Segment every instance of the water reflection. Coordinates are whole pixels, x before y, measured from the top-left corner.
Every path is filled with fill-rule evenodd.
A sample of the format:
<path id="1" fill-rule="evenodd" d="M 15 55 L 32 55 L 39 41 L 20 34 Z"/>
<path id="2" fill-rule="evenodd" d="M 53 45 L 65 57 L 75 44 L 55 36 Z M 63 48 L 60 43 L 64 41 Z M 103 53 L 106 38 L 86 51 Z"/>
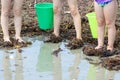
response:
<path id="1" fill-rule="evenodd" d="M 96 80 L 100 79 L 101 80 L 115 80 L 114 75 L 115 77 L 115 71 L 109 71 L 103 68 L 98 67 L 96 70 Z"/>
<path id="2" fill-rule="evenodd" d="M 15 80 L 23 80 L 23 60 L 22 53 L 19 52 L 19 50 L 17 50 L 15 58 Z"/>
<path id="3" fill-rule="evenodd" d="M 53 56 L 53 60 L 54 70 L 53 69 L 54 73 L 53 72 L 54 77 L 53 80 L 62 80 L 62 74 L 61 61 L 61 55 L 59 53 L 58 56 L 54 55 L 51 56 Z"/>
<path id="4" fill-rule="evenodd" d="M 47 44 L 43 44 L 41 48 L 40 47 L 40 52 L 38 58 L 37 67 L 37 71 L 40 72 L 47 72 L 52 71 L 53 67 L 52 60 L 53 62 L 52 55 L 51 54 L 53 50 L 52 50 L 51 46 L 50 46 Z"/>
<path id="5" fill-rule="evenodd" d="M 96 79 L 100 78 L 101 80 L 105 80 L 105 69 L 103 68 L 97 67 L 96 72 Z"/>
<path id="6" fill-rule="evenodd" d="M 118 72 L 112 71 L 106 70 L 106 69 L 102 67 L 100 63 L 102 62 L 99 60 L 99 57 L 89 56 L 85 56 L 84 54 L 84 58 L 88 61 L 90 65 L 89 70 L 87 76 L 87 80 L 120 80 L 117 78 L 115 78 L 115 74 Z"/>
<path id="7" fill-rule="evenodd" d="M 9 53 L 7 52 L 5 52 L 3 56 L 3 58 L 2 65 L 3 63 L 2 67 L 3 65 L 4 75 L 4 79 L 7 80 L 12 80 L 12 72 L 10 68 L 10 64 Z"/>
<path id="8" fill-rule="evenodd" d="M 42 45 L 40 49 L 40 52 L 38 58 L 37 67 L 37 71 L 42 73 L 44 74 L 45 72 L 49 72 L 53 73 L 52 78 L 48 79 L 47 77 L 45 80 L 65 80 L 65 77 L 62 76 L 63 74 L 61 73 L 65 73 L 68 74 L 68 73 L 63 71 L 62 68 L 62 67 L 64 68 L 68 67 L 63 64 L 69 65 L 70 64 L 66 62 L 63 62 L 60 60 L 64 58 L 61 56 L 61 54 L 66 54 L 66 50 L 65 52 L 64 50 L 59 52 L 59 50 L 58 50 L 60 46 L 60 44 L 46 43 Z M 78 80 L 76 79 L 80 80 L 78 78 L 80 70 L 79 66 L 81 58 L 80 53 L 80 49 L 78 50 L 72 50 L 70 55 L 67 56 L 63 59 L 68 60 L 69 60 L 69 56 L 73 55 L 76 57 L 74 58 L 72 63 L 69 63 L 72 64 L 73 62 L 73 65 L 69 66 L 67 69 L 67 70 L 70 74 L 69 76 L 65 76 L 70 78 L 68 79 L 71 80 L 75 80 L 73 79 Z M 51 54 L 55 51 L 57 52 L 55 54 Z"/>
<path id="9" fill-rule="evenodd" d="M 0 60 L 2 60 L 2 63 L 0 63 L 0 69 L 2 64 L 2 68 L 0 72 L 0 80 L 116 80 L 120 80 L 120 73 L 117 71 L 109 71 L 98 65 L 99 63 L 100 62 L 98 57 L 91 57 L 83 55 L 81 49 L 75 50 L 71 50 L 67 49 L 64 45 L 64 43 L 59 43 L 55 44 L 51 43 L 44 43 L 39 41 L 35 41 L 32 45 L 32 46 L 22 49 L 24 50 L 21 54 L 19 50 L 15 50 L 11 51 L 13 52 L 12 54 L 10 50 L 8 53 L 7 51 L 3 53 L 2 51 L 0 54 Z M 54 51 L 60 49 L 58 48 L 62 48 L 62 51 L 58 52 L 58 56 L 52 54 Z M 24 74 L 24 76 L 22 75 Z M 24 70 L 24 73 L 23 72 Z M 3 78 L 4 76 L 4 79 Z"/>
<path id="10" fill-rule="evenodd" d="M 4 73 L 4 80 L 11 80 L 15 78 L 15 80 L 23 80 L 23 61 L 21 53 L 17 50 L 15 57 L 13 56 L 14 55 L 6 51 L 4 52 L 2 64 L 4 72 L 3 75 Z M 16 61 L 15 62 L 15 63 L 13 66 L 11 63 L 12 60 Z M 12 70 L 11 67 L 13 67 L 14 65 L 15 69 L 16 70 Z M 13 78 L 12 76 L 15 74 L 15 75 Z"/>
<path id="11" fill-rule="evenodd" d="M 115 79 L 115 71 L 110 71 L 106 70 L 106 80 L 119 80 L 120 78 L 119 79 Z"/>
<path id="12" fill-rule="evenodd" d="M 81 55 L 79 48 L 78 50 L 74 50 L 70 52 L 74 53 L 75 57 L 73 64 L 70 68 L 69 66 L 69 70 L 71 74 L 70 75 L 70 80 L 80 80 L 78 78 L 80 71 L 79 65 L 81 60 L 81 56 L 80 53 Z"/>
<path id="13" fill-rule="evenodd" d="M 61 63 L 60 59 L 60 55 L 56 56 L 51 54 L 55 51 L 53 50 L 57 50 L 60 46 L 60 43 L 55 44 L 51 43 L 46 43 L 41 46 L 39 56 L 38 55 L 37 69 L 38 72 L 49 72 L 53 73 L 53 78 L 51 79 L 47 79 L 50 80 L 62 80 L 61 73 L 61 65 L 60 61 Z"/>

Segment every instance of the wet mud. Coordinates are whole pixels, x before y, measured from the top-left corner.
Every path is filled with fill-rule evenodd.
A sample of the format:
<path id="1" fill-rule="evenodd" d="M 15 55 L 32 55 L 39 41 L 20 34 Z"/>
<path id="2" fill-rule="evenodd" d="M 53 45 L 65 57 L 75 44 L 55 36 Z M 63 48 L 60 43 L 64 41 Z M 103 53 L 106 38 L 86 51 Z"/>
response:
<path id="1" fill-rule="evenodd" d="M 120 55 L 115 55 L 117 56 L 106 58 L 101 59 L 102 61 L 102 66 L 109 70 L 113 70 L 118 71 L 120 70 Z"/>
<path id="2" fill-rule="evenodd" d="M 45 36 L 44 42 L 47 42 L 58 43 L 62 41 L 62 39 L 59 35 L 58 37 L 53 34 L 50 35 L 46 37 Z"/>
<path id="3" fill-rule="evenodd" d="M 100 65 L 105 68 L 109 70 L 113 70 L 118 71 L 120 70 L 120 50 L 119 49 L 115 49 L 112 51 L 107 50 L 105 47 L 99 49 L 95 49 L 95 47 L 93 46 L 85 46 L 83 49 L 83 53 L 87 56 L 94 56 L 99 58 L 100 62 L 99 63 L 95 63 L 94 64 L 95 60 L 91 58 L 86 58 L 86 60 L 90 61 L 88 62 L 97 66 Z"/>
<path id="4" fill-rule="evenodd" d="M 84 44 L 82 40 L 75 38 L 73 38 L 66 46 L 70 49 L 77 49 L 83 47 Z"/>
<path id="5" fill-rule="evenodd" d="M 0 48 L 3 49 L 9 49 L 7 50 L 12 49 L 19 49 L 17 48 L 27 47 L 32 44 L 32 43 L 28 41 L 26 42 L 20 42 L 17 40 L 13 38 L 10 38 L 11 42 L 5 42 L 7 41 L 4 42 L 2 38 L 2 41 L 0 43 Z"/>
<path id="6" fill-rule="evenodd" d="M 88 56 L 101 56 L 104 51 L 104 48 L 96 49 L 95 50 L 95 46 L 85 46 L 83 49 L 83 53 Z"/>
<path id="7" fill-rule="evenodd" d="M 114 51 L 107 50 L 105 46 L 99 49 L 95 49 L 95 46 L 91 46 L 87 45 L 89 46 L 84 46 L 83 49 L 83 53 L 88 56 L 94 56 L 103 57 L 107 57 L 120 54 L 120 50 L 116 49 L 112 50 Z"/>

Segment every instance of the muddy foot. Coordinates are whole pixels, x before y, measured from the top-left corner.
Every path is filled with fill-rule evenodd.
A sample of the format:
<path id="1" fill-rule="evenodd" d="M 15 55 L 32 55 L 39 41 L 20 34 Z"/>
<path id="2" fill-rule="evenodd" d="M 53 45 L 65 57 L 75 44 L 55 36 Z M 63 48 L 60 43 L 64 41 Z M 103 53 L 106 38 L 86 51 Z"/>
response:
<path id="1" fill-rule="evenodd" d="M 91 46 L 85 46 L 83 49 L 83 53 L 88 56 L 95 56 L 104 57 L 108 57 L 120 54 L 120 50 L 116 49 L 115 49 L 112 51 L 106 49 L 106 47 L 103 47 L 99 49 L 95 49 L 95 47 Z"/>
<path id="2" fill-rule="evenodd" d="M 29 42 L 19 42 L 19 40 L 14 40 L 14 47 L 17 48 L 26 47 L 31 44 L 33 43 Z"/>
<path id="3" fill-rule="evenodd" d="M 106 50 L 102 53 L 104 54 L 100 56 L 102 57 L 106 57 L 113 56 L 115 54 L 113 52 L 109 50 Z"/>
<path id="4" fill-rule="evenodd" d="M 103 52 L 103 48 L 97 49 L 96 50 L 94 46 L 85 46 L 83 49 L 83 53 L 88 56 L 101 56 Z"/>
<path id="5" fill-rule="evenodd" d="M 57 37 L 53 34 L 51 34 L 51 35 L 45 38 L 44 42 L 47 42 L 58 43 L 62 41 L 62 38 L 61 37 Z"/>
<path id="6" fill-rule="evenodd" d="M 82 47 L 84 46 L 82 45 L 84 45 L 82 40 L 74 38 L 75 39 L 71 39 L 73 40 L 69 42 L 66 46 L 70 48 L 71 49 L 78 49 Z"/>
<path id="7" fill-rule="evenodd" d="M 15 46 L 11 43 L 12 42 L 6 41 L 4 42 L 3 43 L 3 47 L 7 47 L 7 48 Z"/>
<path id="8" fill-rule="evenodd" d="M 104 50 L 102 55 L 100 56 L 103 57 L 108 57 L 120 54 L 120 51 L 118 49 L 114 49 L 113 51 L 108 50 Z"/>

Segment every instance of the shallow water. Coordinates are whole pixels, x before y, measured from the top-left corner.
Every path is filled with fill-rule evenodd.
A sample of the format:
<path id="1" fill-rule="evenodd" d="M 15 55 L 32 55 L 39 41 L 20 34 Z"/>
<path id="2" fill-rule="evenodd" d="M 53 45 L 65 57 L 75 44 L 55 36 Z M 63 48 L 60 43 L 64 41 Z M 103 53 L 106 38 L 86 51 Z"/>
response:
<path id="1" fill-rule="evenodd" d="M 0 50 L 0 80 L 120 80 L 120 72 L 113 71 L 109 71 L 99 66 L 95 66 L 89 63 L 85 58 L 89 58 L 84 55 L 83 54 L 81 49 L 74 50 L 70 50 L 65 47 L 65 44 L 67 44 L 63 42 L 55 44 L 51 43 L 44 43 L 41 36 L 33 38 L 30 39 L 28 38 L 33 44 L 28 47 L 24 48 L 22 48 L 22 52 L 20 53 L 17 49 L 13 50 L 8 50 L 10 51 L 4 50 Z M 52 55 L 53 51 L 58 50 L 56 49 L 60 48 L 63 50 L 58 53 L 58 56 L 54 55 Z M 100 61 L 96 58 L 94 58 L 96 62 L 98 62 Z"/>

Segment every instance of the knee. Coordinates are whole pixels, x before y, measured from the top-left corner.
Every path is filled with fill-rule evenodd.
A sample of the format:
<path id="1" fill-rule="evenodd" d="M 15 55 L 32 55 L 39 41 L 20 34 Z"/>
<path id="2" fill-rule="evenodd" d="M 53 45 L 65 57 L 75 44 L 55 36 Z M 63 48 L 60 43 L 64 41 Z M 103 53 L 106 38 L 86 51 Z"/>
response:
<path id="1" fill-rule="evenodd" d="M 106 25 L 109 29 L 110 28 L 113 26 L 115 26 L 115 22 L 113 21 L 106 21 Z"/>
<path id="2" fill-rule="evenodd" d="M 13 12 L 14 12 L 14 16 L 21 16 L 21 10 L 14 9 Z"/>
<path id="3" fill-rule="evenodd" d="M 8 17 L 9 15 L 9 11 L 3 10 L 2 9 L 1 15 L 4 16 Z"/>
<path id="4" fill-rule="evenodd" d="M 98 25 L 98 27 L 104 27 L 105 25 L 105 20 L 101 19 L 97 19 Z"/>
<path id="5" fill-rule="evenodd" d="M 58 6 L 54 6 L 54 14 L 60 14 L 61 12 L 61 8 Z"/>
<path id="6" fill-rule="evenodd" d="M 77 16 L 75 15 L 79 14 L 78 9 L 76 7 L 71 7 L 70 9 L 72 17 L 73 16 Z"/>

